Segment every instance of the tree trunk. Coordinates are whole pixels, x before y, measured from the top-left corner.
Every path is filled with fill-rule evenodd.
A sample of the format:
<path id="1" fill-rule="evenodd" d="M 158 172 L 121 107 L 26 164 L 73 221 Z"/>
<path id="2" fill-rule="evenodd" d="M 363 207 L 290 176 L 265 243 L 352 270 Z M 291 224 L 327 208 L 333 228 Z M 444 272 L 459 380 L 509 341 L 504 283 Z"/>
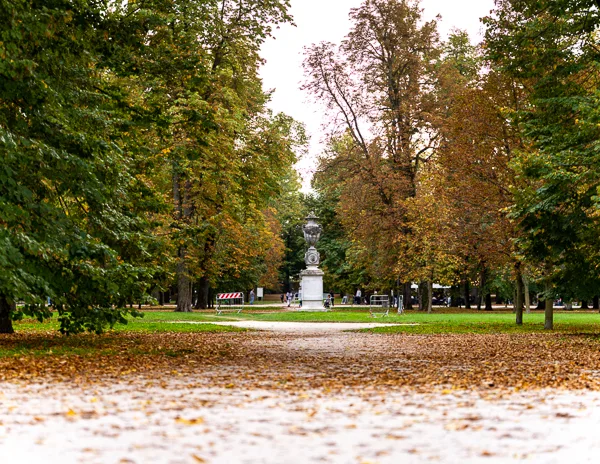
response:
<path id="1" fill-rule="evenodd" d="M 599 296 L 597 295 L 593 297 L 592 304 L 592 309 L 600 309 L 599 300 Z"/>
<path id="2" fill-rule="evenodd" d="M 200 309 L 200 308 L 199 287 L 198 282 L 192 284 L 192 303 L 193 309 Z"/>
<path id="3" fill-rule="evenodd" d="M 493 310 L 491 293 L 489 292 L 488 291 L 485 295 L 485 310 L 487 311 L 491 311 Z"/>
<path id="4" fill-rule="evenodd" d="M 209 305 L 209 280 L 204 276 L 198 281 L 198 304 L 199 308 L 203 309 L 207 309 Z"/>
<path id="5" fill-rule="evenodd" d="M 450 290 L 450 306 L 453 307 L 459 307 L 463 306 L 459 303 L 459 301 L 461 297 L 460 295 L 461 289 L 460 285 L 456 286 L 452 286 Z"/>
<path id="6" fill-rule="evenodd" d="M 180 249 L 179 261 L 177 265 L 177 301 L 176 312 L 192 312 L 192 284 L 185 261 L 185 252 L 181 247 Z"/>
<path id="7" fill-rule="evenodd" d="M 523 277 L 524 297 L 525 309 L 527 314 L 530 314 L 531 309 L 530 306 L 530 300 L 529 285 L 528 278 L 524 276 Z"/>
<path id="8" fill-rule="evenodd" d="M 581 301 L 581 305 L 580 309 L 590 309 L 588 305 L 588 304 L 587 300 L 583 300 Z"/>
<path id="9" fill-rule="evenodd" d="M 515 265 L 516 275 L 516 297 L 514 302 L 514 306 L 516 317 L 516 325 L 523 325 L 523 295 L 524 291 L 523 286 L 523 281 L 521 271 L 521 263 L 517 262 Z"/>
<path id="10" fill-rule="evenodd" d="M 154 289 L 151 293 L 152 298 L 157 301 L 157 305 L 160 299 L 160 293 L 161 293 L 158 289 Z"/>
<path id="11" fill-rule="evenodd" d="M 404 309 L 412 309 L 412 305 L 411 294 L 412 291 L 411 286 L 411 282 L 407 282 L 403 284 L 403 299 Z"/>
<path id="12" fill-rule="evenodd" d="M 484 301 L 484 297 L 488 297 L 484 294 L 484 290 L 487 283 L 487 270 L 485 266 L 481 269 L 480 275 L 479 284 L 477 292 L 477 310 L 481 310 L 481 306 L 483 301 Z"/>
<path id="13" fill-rule="evenodd" d="M 16 310 L 16 305 L 13 303 L 9 303 L 9 302 L 4 295 L 0 295 L 0 333 L 9 334 L 15 333 L 12 324 L 11 313 Z"/>
<path id="14" fill-rule="evenodd" d="M 470 288 L 469 281 L 468 277 L 466 277 L 465 282 L 464 291 L 465 309 L 469 309 L 471 308 L 470 301 Z"/>
<path id="15" fill-rule="evenodd" d="M 209 286 L 208 291 L 208 308 L 213 309 L 214 309 L 214 290 L 213 288 Z"/>
<path id="16" fill-rule="evenodd" d="M 545 311 L 544 330 L 553 330 L 553 299 L 551 295 L 551 284 L 547 281 L 545 290 L 546 294 L 545 307 Z"/>
<path id="17" fill-rule="evenodd" d="M 419 282 L 417 289 L 417 291 L 418 307 L 419 311 L 423 311 L 425 309 L 424 302 L 424 292 L 426 291 L 423 287 L 423 282 Z"/>
<path id="18" fill-rule="evenodd" d="M 513 313 L 516 313 L 516 307 L 517 295 L 517 291 L 516 286 L 513 292 Z M 505 304 L 505 308 L 507 308 L 509 300 L 507 300 L 507 304 Z"/>
<path id="19" fill-rule="evenodd" d="M 427 311 L 430 315 L 432 312 L 432 300 L 433 296 L 432 293 L 433 287 L 433 283 L 430 279 L 427 283 Z"/>
<path id="20" fill-rule="evenodd" d="M 187 249 L 183 244 L 178 251 L 178 261 L 176 269 L 177 279 L 177 287 L 178 291 L 176 312 L 192 312 L 192 285 L 186 260 Z M 191 186 L 188 181 L 184 182 L 182 188 L 180 175 L 177 171 L 177 166 L 175 166 L 173 176 L 173 198 L 177 214 L 179 221 L 188 222 L 192 213 L 189 196 Z"/>
<path id="21" fill-rule="evenodd" d="M 541 309 L 545 309 L 545 299 L 539 297 L 539 294 L 538 296 L 538 303 L 536 307 L 536 309 L 541 310 Z"/>

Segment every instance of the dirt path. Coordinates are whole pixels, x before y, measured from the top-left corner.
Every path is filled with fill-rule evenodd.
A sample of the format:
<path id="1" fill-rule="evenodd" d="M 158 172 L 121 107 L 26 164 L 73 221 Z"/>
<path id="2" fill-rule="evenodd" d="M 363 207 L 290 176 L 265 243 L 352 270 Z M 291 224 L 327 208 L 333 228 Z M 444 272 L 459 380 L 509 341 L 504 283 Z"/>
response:
<path id="1" fill-rule="evenodd" d="M 72 337 L 72 344 L 96 344 L 97 355 L 0 358 L 0 455 L 9 462 L 84 463 L 200 463 L 393 463 L 442 462 L 447 463 L 566 462 L 595 462 L 600 451 L 600 440 L 594 432 L 600 422 L 600 362 L 597 342 L 587 337 L 569 337 L 554 335 L 389 335 L 345 332 L 338 330 L 303 330 L 298 331 L 206 334 L 142 334 Z M 21 346 L 26 336 L 0 339 L 3 346 Z M 52 347 L 54 335 L 40 335 L 36 343 Z"/>

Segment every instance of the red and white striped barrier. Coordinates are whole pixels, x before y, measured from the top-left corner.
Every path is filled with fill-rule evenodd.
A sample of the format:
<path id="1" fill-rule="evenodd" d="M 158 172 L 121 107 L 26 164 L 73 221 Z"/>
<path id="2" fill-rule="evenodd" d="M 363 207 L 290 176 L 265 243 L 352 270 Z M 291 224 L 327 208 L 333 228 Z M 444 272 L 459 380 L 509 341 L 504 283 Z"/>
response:
<path id="1" fill-rule="evenodd" d="M 228 299 L 239 298 L 243 298 L 243 294 L 242 292 L 239 292 L 235 293 L 225 293 L 219 294 L 217 295 L 217 299 Z"/>

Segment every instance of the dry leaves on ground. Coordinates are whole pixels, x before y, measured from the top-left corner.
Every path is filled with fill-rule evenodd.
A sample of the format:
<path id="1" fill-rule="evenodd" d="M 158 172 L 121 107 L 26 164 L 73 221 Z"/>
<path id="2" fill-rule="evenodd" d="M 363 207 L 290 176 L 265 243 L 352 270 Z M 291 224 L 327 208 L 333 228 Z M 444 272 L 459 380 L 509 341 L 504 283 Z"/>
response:
<path id="1" fill-rule="evenodd" d="M 288 390 L 314 388 L 334 389 L 353 388 L 384 388 L 410 386 L 428 392 L 433 386 L 442 390 L 505 388 L 530 389 L 551 387 L 600 390 L 600 343 L 591 337 L 559 334 L 511 335 L 390 335 L 355 333 L 283 334 L 253 332 L 249 333 L 163 333 L 157 334 L 121 333 L 102 336 L 82 335 L 66 339 L 56 334 L 20 334 L 0 337 L 0 346 L 17 354 L 0 358 L 0 381 L 29 381 L 110 382 L 116 379 L 160 383 L 162 379 L 175 377 L 227 388 L 282 388 Z M 36 355 L 27 354 L 26 347 L 39 349 Z"/>

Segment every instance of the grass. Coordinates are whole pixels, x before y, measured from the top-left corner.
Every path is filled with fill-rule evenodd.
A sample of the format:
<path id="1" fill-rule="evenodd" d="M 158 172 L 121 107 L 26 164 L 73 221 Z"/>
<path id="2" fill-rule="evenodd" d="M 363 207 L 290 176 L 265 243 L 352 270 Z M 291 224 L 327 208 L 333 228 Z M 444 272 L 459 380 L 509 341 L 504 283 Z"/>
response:
<path id="1" fill-rule="evenodd" d="M 117 324 L 114 328 L 107 331 L 109 333 L 130 332 L 153 333 L 178 332 L 184 333 L 197 332 L 234 332 L 247 331 L 247 329 L 230 326 L 224 326 L 210 323 L 200 324 L 178 323 L 178 321 L 197 321 L 208 322 L 215 321 L 215 318 L 203 317 L 198 318 L 199 314 L 192 313 L 193 317 L 179 313 L 169 312 L 145 312 L 144 317 L 140 318 L 128 317 L 128 324 Z M 40 323 L 36 320 L 32 319 L 25 319 L 21 321 L 12 322 L 16 332 L 41 332 L 58 331 L 59 325 L 55 313 L 53 318 Z"/>
<path id="2" fill-rule="evenodd" d="M 246 329 L 231 326 L 210 324 L 217 321 L 226 322 L 251 320 L 264 321 L 310 322 L 365 322 L 412 324 L 416 325 L 387 325 L 379 328 L 360 330 L 364 332 L 391 334 L 397 333 L 418 334 L 465 334 L 469 333 L 486 334 L 514 333 L 518 334 L 543 333 L 544 316 L 542 311 L 524 315 L 525 323 L 521 326 L 515 325 L 515 316 L 510 312 L 468 312 L 457 310 L 445 310 L 430 314 L 410 311 L 402 315 L 392 313 L 387 317 L 373 319 L 366 309 L 349 308 L 328 312 L 245 311 L 240 314 L 227 314 L 219 316 L 213 311 L 186 313 L 176 313 L 170 310 L 154 311 L 144 311 L 144 318 L 130 318 L 127 325 L 118 325 L 101 337 L 86 334 L 70 337 L 57 337 L 58 323 L 55 317 L 43 323 L 28 319 L 14 323 L 15 331 L 23 336 L 17 345 L 9 343 L 12 336 L 0 337 L 0 357 L 29 355 L 38 356 L 58 356 L 67 355 L 118 354 L 119 347 L 125 338 L 137 334 L 154 334 L 214 332 L 242 332 Z M 600 315 L 594 312 L 576 312 L 556 311 L 555 316 L 555 333 L 588 335 L 600 339 Z M 128 346 L 128 353 L 136 353 L 136 346 Z M 188 322 L 204 322 L 201 324 L 192 324 Z M 149 351 L 146 346 L 143 351 Z"/>
<path id="3" fill-rule="evenodd" d="M 382 327 L 365 330 L 374 333 L 399 333 L 432 334 L 454 333 L 463 334 L 469 333 L 488 334 L 513 333 L 543 333 L 548 331 L 544 330 L 544 313 L 536 313 L 525 315 L 523 325 L 519 326 L 515 324 L 515 316 L 511 313 L 494 313 L 492 314 L 417 314 L 406 317 L 405 322 L 412 322 L 420 324 L 413 326 L 398 326 Z M 579 333 L 600 334 L 600 314 L 573 314 L 559 313 L 554 316 L 554 332 L 561 333 Z"/>
<path id="4" fill-rule="evenodd" d="M 384 323 L 419 324 L 413 325 L 391 326 L 365 330 L 377 333 L 405 333 L 428 334 L 455 333 L 526 333 L 543 332 L 544 318 L 543 311 L 524 315 L 524 324 L 520 326 L 515 325 L 515 316 L 510 312 L 449 312 L 428 314 L 412 311 L 399 315 L 391 313 L 388 317 L 372 318 L 367 310 L 358 310 L 357 309 L 326 312 L 267 312 L 259 313 L 246 311 L 239 314 L 227 314 L 219 316 L 212 312 L 177 313 L 173 312 L 157 311 L 146 312 L 143 319 L 134 321 L 133 325 L 142 327 L 147 324 L 158 323 L 163 324 L 172 321 L 194 321 L 199 322 L 256 320 L 261 321 L 312 322 L 371 322 Z M 600 334 L 600 315 L 594 312 L 560 312 L 555 313 L 554 322 L 555 332 L 582 333 Z"/>
<path id="5" fill-rule="evenodd" d="M 275 299 L 271 299 L 265 300 L 264 299 L 260 301 L 255 299 L 254 303 L 251 306 L 247 300 L 244 304 L 245 308 L 252 308 L 253 306 L 276 305 L 277 305 L 281 306 L 282 304 L 279 298 Z M 175 308 L 176 304 L 175 300 L 170 302 L 166 303 L 165 302 L 165 307 L 174 308 Z M 158 305 L 156 308 L 160 308 Z"/>
<path id="6" fill-rule="evenodd" d="M 330 322 L 369 323 L 374 322 L 388 324 L 398 323 L 415 325 L 390 326 L 366 330 L 377 333 L 407 333 L 430 334 L 455 333 L 522 333 L 543 332 L 544 316 L 542 311 L 524 315 L 524 324 L 520 326 L 515 325 L 515 316 L 510 312 L 502 311 L 486 312 L 451 310 L 429 314 L 413 311 L 409 311 L 402 315 L 392 313 L 387 317 L 372 318 L 366 309 L 349 308 L 328 312 L 264 311 L 245 311 L 239 314 L 229 312 L 220 316 L 213 311 L 178 313 L 170 310 L 154 311 L 144 311 L 144 318 L 129 318 L 128 324 L 115 326 L 110 333 L 129 332 L 154 333 L 175 332 L 237 332 L 247 330 L 238 327 L 209 324 L 214 321 L 227 322 L 251 320 L 261 321 L 308 322 Z M 556 311 L 554 318 L 555 332 L 582 333 L 600 333 L 600 315 L 594 312 L 576 312 Z M 13 323 L 17 332 L 57 331 L 59 327 L 55 317 L 41 324 L 35 320 L 27 319 Z M 192 324 L 188 322 L 202 322 L 202 324 Z"/>
<path id="7" fill-rule="evenodd" d="M 117 325 L 113 330 L 116 332 L 139 332 L 152 333 L 175 332 L 181 333 L 200 332 L 240 332 L 247 331 L 247 329 L 231 326 L 225 326 L 207 323 L 199 324 L 195 324 L 172 322 L 161 320 L 144 320 L 147 318 L 132 318 L 127 325 Z"/>
<path id="8" fill-rule="evenodd" d="M 32 319 L 27 319 L 13 323 L 17 335 L 0 336 L 0 359 L 10 357 L 32 356 L 36 357 L 89 356 L 120 356 L 125 353 L 129 355 L 150 355 L 183 356 L 185 352 L 171 347 L 173 338 L 169 334 L 178 334 L 230 332 L 244 332 L 248 330 L 243 328 L 217 325 L 209 323 L 203 324 L 172 323 L 167 320 L 160 320 L 149 318 L 131 318 L 127 325 L 120 324 L 100 336 L 86 333 L 66 337 L 59 334 L 59 325 L 55 314 L 53 318 L 42 323 Z M 168 342 L 161 346 L 156 346 L 152 341 L 162 333 Z M 144 338 L 144 333 L 152 336 Z"/>

